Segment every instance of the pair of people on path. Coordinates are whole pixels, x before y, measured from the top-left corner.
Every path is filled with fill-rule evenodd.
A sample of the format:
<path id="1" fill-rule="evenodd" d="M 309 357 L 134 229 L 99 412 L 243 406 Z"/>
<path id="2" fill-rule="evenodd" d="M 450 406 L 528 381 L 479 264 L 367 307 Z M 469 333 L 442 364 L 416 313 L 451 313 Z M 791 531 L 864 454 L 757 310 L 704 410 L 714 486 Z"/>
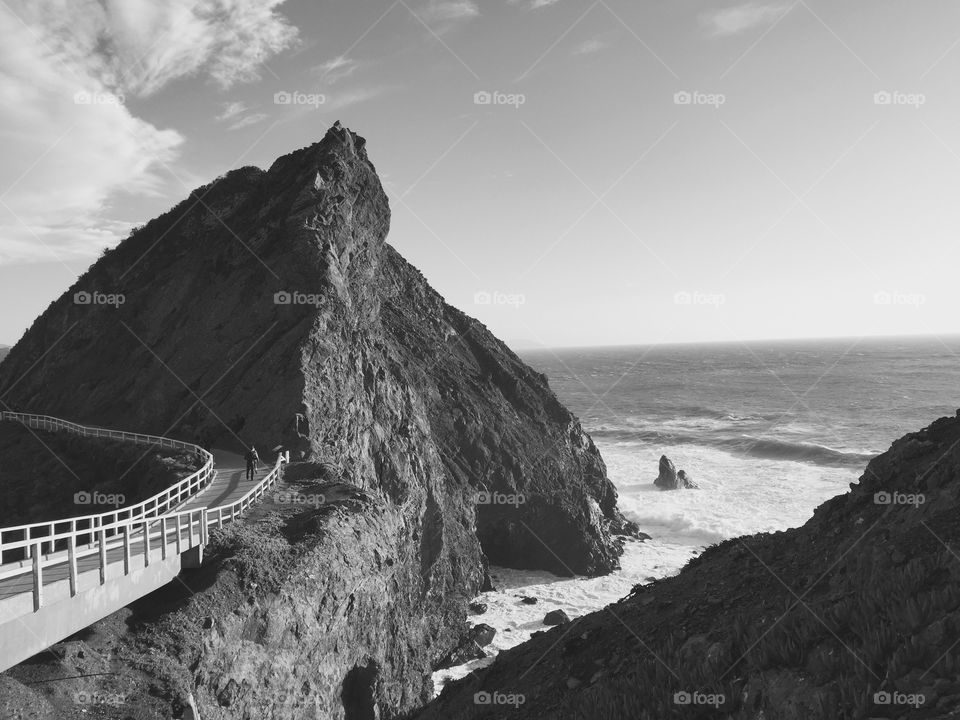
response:
<path id="1" fill-rule="evenodd" d="M 258 468 L 259 461 L 259 457 L 255 447 L 251 445 L 245 456 L 246 464 L 246 474 L 245 476 L 248 481 L 253 479 Z"/>

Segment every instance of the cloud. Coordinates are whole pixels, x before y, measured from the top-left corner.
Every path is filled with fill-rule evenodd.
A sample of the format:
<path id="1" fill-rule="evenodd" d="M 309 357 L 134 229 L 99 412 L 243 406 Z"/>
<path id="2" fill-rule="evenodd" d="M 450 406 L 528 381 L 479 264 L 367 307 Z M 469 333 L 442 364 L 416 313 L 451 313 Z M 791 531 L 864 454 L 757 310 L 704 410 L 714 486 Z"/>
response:
<path id="1" fill-rule="evenodd" d="M 312 71 L 318 75 L 320 80 L 328 84 L 333 84 L 340 80 L 350 76 L 360 67 L 360 63 L 345 56 L 341 55 L 314 67 Z"/>
<path id="2" fill-rule="evenodd" d="M 226 128 L 231 131 L 236 130 L 256 124 L 258 124 L 271 117 L 266 113 L 253 113 L 240 118 Z"/>
<path id="3" fill-rule="evenodd" d="M 476 17 L 480 14 L 477 4 L 472 0 L 428 0 L 425 5 L 420 7 L 417 12 L 418 17 L 431 26 L 434 31 L 442 33 Z"/>
<path id="4" fill-rule="evenodd" d="M 245 103 L 241 101 L 233 101 L 222 104 L 223 110 L 215 119 L 220 122 L 231 122 L 226 129 L 230 131 L 241 129 L 264 121 L 270 116 L 266 113 L 260 112 L 250 112 L 251 108 Z"/>
<path id="5" fill-rule="evenodd" d="M 175 163 L 185 138 L 176 130 L 159 128 L 134 115 L 125 102 L 132 97 L 153 94 L 175 79 L 203 71 L 222 87 L 255 77 L 264 60 L 293 39 L 293 30 L 272 11 L 279 0 L 201 0 L 196 6 L 180 0 L 8 0 L 0 5 L 0 133 L 5 162 L 0 163 L 0 263 L 19 263 L 89 255 L 121 240 L 130 224 L 108 217 L 111 201 L 121 193 L 138 196 L 159 196 L 170 179 L 164 167 Z M 229 105 L 223 110 L 236 116 L 243 109 Z"/>
<path id="6" fill-rule="evenodd" d="M 792 6 L 784 3 L 772 4 L 762 4 L 755 2 L 740 5 L 702 14 L 699 19 L 703 25 L 710 29 L 711 34 L 719 36 L 735 35 L 758 26 L 773 24 L 783 16 Z"/>
<path id="7" fill-rule="evenodd" d="M 374 99 L 395 89 L 395 88 L 387 86 L 376 86 L 378 87 L 358 88 L 328 97 L 328 102 L 322 108 L 326 111 L 338 111 L 350 106 L 363 102 Z"/>
<path id="8" fill-rule="evenodd" d="M 508 0 L 508 4 L 513 5 L 524 5 L 529 10 L 537 10 L 545 7 L 549 7 L 557 4 L 560 0 Z"/>
<path id="9" fill-rule="evenodd" d="M 245 103 L 237 101 L 238 102 L 228 102 L 223 104 L 224 111 L 215 118 L 219 121 L 224 121 L 229 120 L 245 112 L 249 109 Z"/>
<path id="10" fill-rule="evenodd" d="M 599 37 L 595 37 L 579 44 L 573 51 L 573 55 L 587 55 L 596 53 L 602 51 L 610 46 L 609 42 Z"/>
<path id="11" fill-rule="evenodd" d="M 175 79 L 204 71 L 222 87 L 257 79 L 266 60 L 290 46 L 298 33 L 275 9 L 284 0 L 134 0 L 105 0 L 105 8 L 102 12 L 102 36 L 106 41 L 105 52 L 111 57 L 108 66 L 122 85 L 145 95 L 151 94 Z"/>

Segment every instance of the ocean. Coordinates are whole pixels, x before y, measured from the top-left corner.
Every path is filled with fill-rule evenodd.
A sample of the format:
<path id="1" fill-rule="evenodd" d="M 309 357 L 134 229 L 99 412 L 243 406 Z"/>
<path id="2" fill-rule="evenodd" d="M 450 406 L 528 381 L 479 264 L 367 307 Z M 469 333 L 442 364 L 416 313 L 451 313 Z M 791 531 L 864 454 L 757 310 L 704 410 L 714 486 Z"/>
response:
<path id="1" fill-rule="evenodd" d="M 559 578 L 547 573 L 491 568 L 495 590 L 476 598 L 490 607 L 485 614 L 471 619 L 492 625 L 497 631 L 490 658 L 435 674 L 435 686 L 489 663 L 496 652 L 520 643 L 541 628 L 544 613 L 561 607 L 572 617 L 597 610 L 626 595 L 636 583 L 673 574 L 708 545 L 741 535 L 801 526 L 822 502 L 845 491 L 862 473 L 868 461 L 905 433 L 918 430 L 943 415 L 954 415 L 960 405 L 960 337 L 935 338 L 851 339 L 754 343 L 545 350 L 522 352 L 523 360 L 546 375 L 557 397 L 577 416 L 600 450 L 618 492 L 621 511 L 652 538 L 627 544 L 620 571 L 602 578 Z M 663 453 L 692 476 L 700 489 L 664 492 L 652 486 Z M 540 598 L 537 606 L 520 604 L 521 594 Z"/>

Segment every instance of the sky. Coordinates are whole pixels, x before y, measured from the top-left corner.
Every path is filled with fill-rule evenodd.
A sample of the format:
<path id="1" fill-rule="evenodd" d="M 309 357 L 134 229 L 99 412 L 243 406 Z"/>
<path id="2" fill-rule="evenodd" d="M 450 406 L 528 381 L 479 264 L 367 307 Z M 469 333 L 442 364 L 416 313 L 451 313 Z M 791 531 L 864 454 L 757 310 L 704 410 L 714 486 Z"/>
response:
<path id="1" fill-rule="evenodd" d="M 319 140 L 337 119 L 363 136 L 390 198 L 394 219 L 388 239 L 452 303 L 519 348 L 959 332 L 955 297 L 960 216 L 960 6 L 953 0 L 781 0 L 327 0 L 3 0 L 0 8 L 0 294 L 0 343 L 12 343 L 103 251 L 219 174 L 243 165 L 269 166 L 276 157 Z"/>

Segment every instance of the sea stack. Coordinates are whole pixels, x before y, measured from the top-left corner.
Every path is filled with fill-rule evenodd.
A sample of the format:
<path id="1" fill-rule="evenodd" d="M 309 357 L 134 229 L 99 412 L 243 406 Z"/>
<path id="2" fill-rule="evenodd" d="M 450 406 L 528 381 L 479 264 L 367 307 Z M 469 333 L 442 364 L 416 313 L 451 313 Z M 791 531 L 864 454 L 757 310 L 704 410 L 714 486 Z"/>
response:
<path id="1" fill-rule="evenodd" d="M 677 470 L 674 464 L 666 455 L 662 455 L 659 462 L 659 474 L 653 483 L 659 488 L 663 490 L 688 489 L 696 488 L 695 484 L 689 476 L 684 470 Z"/>

